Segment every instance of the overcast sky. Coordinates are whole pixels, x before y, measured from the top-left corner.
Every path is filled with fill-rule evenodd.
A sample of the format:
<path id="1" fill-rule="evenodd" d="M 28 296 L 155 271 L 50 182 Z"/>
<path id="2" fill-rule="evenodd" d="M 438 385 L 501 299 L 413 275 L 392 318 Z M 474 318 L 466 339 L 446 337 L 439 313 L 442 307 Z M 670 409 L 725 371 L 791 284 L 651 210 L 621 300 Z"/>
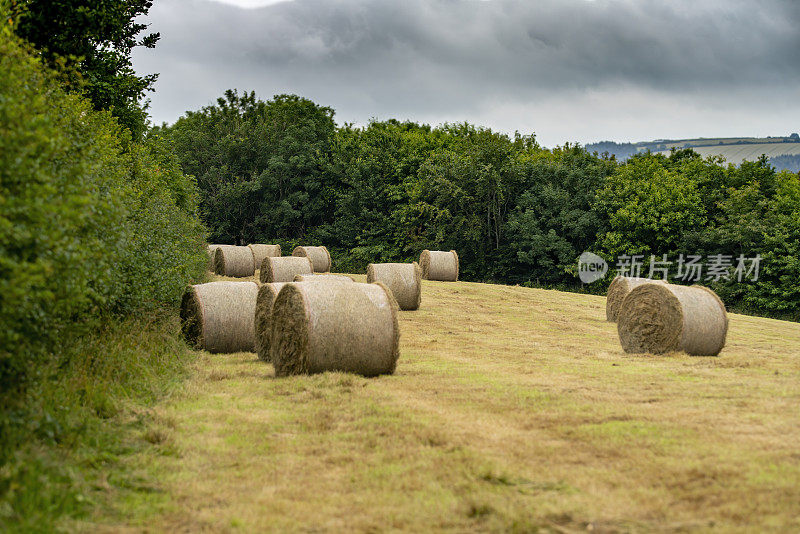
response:
<path id="1" fill-rule="evenodd" d="M 136 49 L 133 64 L 140 74 L 160 72 L 150 109 L 155 123 L 172 122 L 185 112 L 213 103 L 228 87 L 254 91 L 264 100 L 280 93 L 295 93 L 335 109 L 337 123 L 365 124 L 371 119 L 399 118 L 434 124 L 464 121 L 507 132 L 535 133 L 543 145 L 606 140 L 635 141 L 665 138 L 786 135 L 800 130 L 800 0 L 182 0 L 156 0 L 146 20 L 162 36 L 155 49 Z"/>

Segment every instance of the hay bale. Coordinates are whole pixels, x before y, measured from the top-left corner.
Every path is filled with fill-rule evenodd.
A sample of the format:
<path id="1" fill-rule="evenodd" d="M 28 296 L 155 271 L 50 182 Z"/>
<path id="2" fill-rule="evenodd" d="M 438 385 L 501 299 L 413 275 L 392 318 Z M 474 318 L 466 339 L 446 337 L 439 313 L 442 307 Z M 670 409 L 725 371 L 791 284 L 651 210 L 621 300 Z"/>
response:
<path id="1" fill-rule="evenodd" d="M 419 263 L 422 270 L 422 277 L 427 280 L 450 281 L 457 281 L 459 273 L 459 259 L 456 251 L 452 250 L 448 252 L 423 250 L 421 254 Z"/>
<path id="2" fill-rule="evenodd" d="M 323 274 L 299 274 L 294 277 L 294 282 L 329 282 L 333 281 L 346 282 L 354 282 L 353 278 L 345 275 Z"/>
<path id="3" fill-rule="evenodd" d="M 313 274 L 313 268 L 311 260 L 306 257 L 287 256 L 289 257 L 266 257 L 261 264 L 260 275 L 260 281 L 263 283 L 286 282 L 292 282 L 297 274 Z"/>
<path id="4" fill-rule="evenodd" d="M 203 349 L 216 353 L 229 353 L 254 350 L 254 331 L 253 318 L 259 286 L 254 282 L 220 281 L 189 286 L 183 295 L 180 312 L 182 332 L 188 344 L 197 349 Z"/>
<path id="5" fill-rule="evenodd" d="M 249 244 L 247 247 L 251 249 L 254 259 L 254 264 L 256 269 L 259 269 L 265 257 L 280 257 L 282 253 L 280 245 L 258 244 Z"/>
<path id="6" fill-rule="evenodd" d="M 219 247 L 215 252 L 214 272 L 219 275 L 233 277 L 249 277 L 254 275 L 255 271 L 255 265 L 252 250 L 245 246 L 228 246 L 226 247 Z"/>
<path id="7" fill-rule="evenodd" d="M 270 362 L 271 316 L 274 302 L 281 288 L 287 284 L 284 282 L 262 284 L 259 288 L 255 308 L 254 326 L 255 348 L 259 358 L 264 361 Z"/>
<path id="8" fill-rule="evenodd" d="M 391 263 L 369 264 L 367 268 L 367 283 L 382 282 L 390 289 L 401 310 L 418 310 L 421 300 L 421 268 L 417 262 L 411 263 Z"/>
<path id="9" fill-rule="evenodd" d="M 208 270 L 214 272 L 215 253 L 217 248 L 224 247 L 229 247 L 233 245 L 215 244 L 207 244 L 207 249 L 209 256 Z"/>
<path id="10" fill-rule="evenodd" d="M 331 258 L 326 246 L 298 246 L 293 251 L 292 255 L 298 257 L 307 257 L 311 259 L 313 266 L 314 273 L 320 273 L 329 272 L 331 269 Z"/>
<path id="11" fill-rule="evenodd" d="M 656 280 L 645 278 L 616 276 L 607 290 L 606 311 L 607 321 L 616 322 L 620 308 L 624 299 L 631 290 L 643 284 L 650 283 L 663 284 L 667 282 L 660 280 Z"/>
<path id="12" fill-rule="evenodd" d="M 684 351 L 691 355 L 704 356 L 716 356 L 724 348 L 728 326 L 728 320 L 724 304 L 714 292 L 707 288 L 697 285 L 689 287 L 671 284 L 651 284 L 638 285 L 624 298 L 618 317 L 618 333 L 623 349 L 627 352 L 660 354 L 673 351 Z"/>
<path id="13" fill-rule="evenodd" d="M 389 289 L 382 284 L 332 282 L 328 283 L 298 283 L 288 284 L 282 288 L 273 306 L 272 317 L 271 357 L 277 376 L 334 371 L 350 372 L 368 376 L 394 373 L 399 353 L 399 329 L 397 305 Z"/>

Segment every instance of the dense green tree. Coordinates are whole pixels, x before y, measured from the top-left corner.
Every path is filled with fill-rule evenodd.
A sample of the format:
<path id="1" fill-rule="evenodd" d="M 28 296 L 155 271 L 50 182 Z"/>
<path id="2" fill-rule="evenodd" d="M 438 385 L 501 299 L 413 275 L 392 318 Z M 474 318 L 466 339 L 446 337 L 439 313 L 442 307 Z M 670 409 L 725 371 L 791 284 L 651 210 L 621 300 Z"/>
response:
<path id="1" fill-rule="evenodd" d="M 593 248 L 597 235 L 605 230 L 605 218 L 592 209 L 597 191 L 603 188 L 607 178 L 617 167 L 613 161 L 592 156 L 578 146 L 566 146 L 554 150 L 545 157 L 524 159 L 518 166 L 527 188 L 519 197 L 516 207 L 509 217 L 507 225 L 514 262 L 509 266 L 508 276 L 516 282 L 533 281 L 540 284 L 574 284 L 574 275 L 577 259 L 582 252 Z"/>
<path id="2" fill-rule="evenodd" d="M 706 224 L 707 217 L 696 181 L 677 171 L 670 169 L 666 156 L 648 154 L 631 157 L 626 164 L 621 166 L 607 180 L 603 188 L 599 190 L 594 207 L 607 222 L 608 231 L 599 236 L 599 246 L 612 257 L 627 255 L 660 256 L 677 252 L 684 247 L 683 237 L 689 232 Z"/>
<path id="3" fill-rule="evenodd" d="M 392 120 L 371 123 L 365 127 L 334 126 L 332 111 L 298 97 L 281 96 L 266 102 L 230 91 L 215 105 L 188 114 L 162 132 L 177 150 L 184 171 L 196 175 L 201 191 L 201 211 L 212 231 L 212 240 L 224 242 L 276 241 L 282 244 L 325 243 L 333 252 L 336 269 L 359 272 L 370 262 L 412 261 L 423 248 L 459 251 L 462 279 L 539 284 L 569 288 L 582 287 L 576 275 L 577 257 L 587 249 L 616 259 L 621 255 L 641 255 L 646 274 L 650 254 L 675 262 L 679 255 L 700 255 L 707 263 L 713 255 L 763 257 L 763 277 L 759 282 L 701 279 L 719 291 L 731 308 L 794 318 L 798 306 L 797 284 L 793 282 L 796 231 L 792 174 L 775 172 L 766 159 L 727 166 L 720 158 L 703 158 L 691 149 L 675 150 L 669 155 L 637 154 L 624 163 L 593 155 L 577 145 L 547 150 L 538 146 L 534 137 L 509 136 L 467 124 L 453 124 L 436 127 Z M 583 289 L 603 291 L 602 283 Z"/>
<path id="4" fill-rule="evenodd" d="M 335 129 L 332 110 L 315 104 L 309 100 L 292 95 L 280 95 L 267 102 L 258 100 L 253 92 L 241 94 L 229 89 L 215 104 L 187 114 L 173 125 L 158 130 L 173 144 L 184 171 L 195 176 L 201 192 L 200 212 L 210 231 L 212 242 L 239 243 L 279 240 L 293 241 L 330 219 L 333 212 L 334 192 L 327 184 L 330 147 Z"/>
<path id="5" fill-rule="evenodd" d="M 410 192 L 416 180 L 419 168 L 433 150 L 443 145 L 446 137 L 442 132 L 412 123 L 394 121 L 373 122 L 363 129 L 345 125 L 337 131 L 333 148 L 330 172 L 336 192 L 336 215 L 332 224 L 321 230 L 320 236 L 341 251 L 342 267 L 361 271 L 369 262 L 408 261 L 418 254 L 413 230 L 404 219 L 404 208 L 410 203 Z"/>
<path id="6" fill-rule="evenodd" d="M 62 70 L 63 78 L 70 89 L 84 92 L 96 110 L 109 110 L 123 126 L 129 129 L 135 139 L 140 138 L 146 128 L 147 118 L 143 98 L 155 82 L 157 74 L 138 76 L 132 67 L 131 52 L 137 46 L 153 48 L 160 37 L 158 33 L 152 33 L 139 37 L 148 25 L 137 22 L 137 18 L 147 14 L 153 0 L 11 0 L 18 15 L 15 32 L 36 47 L 48 65 Z"/>

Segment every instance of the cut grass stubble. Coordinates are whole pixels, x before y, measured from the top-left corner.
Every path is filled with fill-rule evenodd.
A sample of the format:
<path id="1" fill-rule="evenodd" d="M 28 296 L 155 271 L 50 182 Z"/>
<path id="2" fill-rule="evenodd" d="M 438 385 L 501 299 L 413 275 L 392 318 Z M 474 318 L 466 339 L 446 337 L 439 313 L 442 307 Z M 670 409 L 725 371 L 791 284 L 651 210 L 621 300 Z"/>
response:
<path id="1" fill-rule="evenodd" d="M 796 448 L 800 433 L 795 416 L 800 394 L 800 325 L 731 314 L 727 346 L 718 358 L 696 358 L 678 352 L 662 356 L 627 355 L 619 347 L 614 324 L 606 322 L 604 298 L 515 287 L 424 281 L 424 305 L 416 312 L 400 312 L 401 355 L 395 375 L 369 379 L 337 373 L 272 379 L 273 369 L 249 353 L 219 356 L 202 355 L 186 391 L 162 407 L 164 415 L 177 424 L 171 438 L 182 453 L 180 457 L 142 455 L 141 467 L 160 477 L 167 504 L 154 499 L 155 511 L 143 513 L 147 498 L 132 504 L 131 516 L 156 529 L 273 530 L 558 530 L 649 530 L 799 528 L 800 478 Z"/>

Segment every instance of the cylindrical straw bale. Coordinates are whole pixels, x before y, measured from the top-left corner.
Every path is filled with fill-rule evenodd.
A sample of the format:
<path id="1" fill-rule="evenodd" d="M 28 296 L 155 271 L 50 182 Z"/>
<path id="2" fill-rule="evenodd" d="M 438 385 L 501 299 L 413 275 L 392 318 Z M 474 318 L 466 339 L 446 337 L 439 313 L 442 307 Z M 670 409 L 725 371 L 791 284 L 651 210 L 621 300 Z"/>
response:
<path id="1" fill-rule="evenodd" d="M 323 274 L 299 274 L 294 277 L 294 282 L 354 282 L 353 278 L 345 275 Z"/>
<path id="2" fill-rule="evenodd" d="M 208 269 L 213 272 L 214 271 L 215 255 L 216 249 L 222 247 L 229 247 L 233 245 L 215 244 L 210 244 L 206 247 L 209 255 Z"/>
<path id="3" fill-rule="evenodd" d="M 253 319 L 258 291 L 258 285 L 254 282 L 219 281 L 189 286 L 183 295 L 180 314 L 183 335 L 190 346 L 216 353 L 229 353 L 254 350 L 254 328 Z"/>
<path id="4" fill-rule="evenodd" d="M 255 349 L 260 359 L 267 362 L 270 362 L 270 344 L 271 328 L 270 324 L 273 304 L 280 290 L 287 283 L 283 282 L 262 284 L 259 288 L 256 302 L 254 322 L 255 340 Z"/>
<path id="5" fill-rule="evenodd" d="M 391 263 L 369 264 L 367 268 L 367 283 L 382 282 L 390 289 L 401 310 L 418 310 L 421 300 L 421 268 L 417 262 L 411 263 Z"/>
<path id="6" fill-rule="evenodd" d="M 702 356 L 716 356 L 724 348 L 728 326 L 728 320 L 724 304 L 714 292 L 702 286 L 683 286 L 671 284 L 642 284 L 635 288 L 624 298 L 618 317 L 618 333 L 623 348 L 626 352 L 660 354 L 673 351 L 683 351 L 691 355 Z"/>
<path id="7" fill-rule="evenodd" d="M 219 247 L 215 252 L 215 267 L 214 272 L 219 275 L 233 277 L 246 277 L 253 276 L 255 272 L 255 267 L 253 254 L 250 248 L 245 246 L 230 246 L 226 247 Z"/>
<path id="8" fill-rule="evenodd" d="M 299 257 L 307 257 L 311 259 L 315 273 L 320 273 L 329 272 L 331 269 L 331 258 L 327 248 L 324 246 L 298 246 L 293 251 L 292 255 Z"/>
<path id="9" fill-rule="evenodd" d="M 260 271 L 260 280 L 262 283 L 285 282 L 292 282 L 297 274 L 313 274 L 313 268 L 311 260 L 307 257 L 287 256 L 285 257 L 267 257 L 263 260 Z"/>
<path id="10" fill-rule="evenodd" d="M 614 278 L 607 291 L 606 310 L 607 321 L 616 322 L 623 300 L 631 290 L 643 284 L 650 283 L 663 284 L 667 282 L 660 280 L 655 280 L 646 278 L 618 276 Z"/>
<path id="11" fill-rule="evenodd" d="M 459 273 L 459 259 L 456 251 L 452 250 L 448 252 L 444 251 L 437 251 L 423 250 L 420 256 L 420 264 L 422 271 L 422 278 L 427 280 L 450 281 L 457 281 Z"/>
<path id="12" fill-rule="evenodd" d="M 350 372 L 368 376 L 394 373 L 399 353 L 399 330 L 397 304 L 388 288 L 384 284 L 341 283 L 298 283 L 288 284 L 282 288 L 273 306 L 272 319 L 271 358 L 277 376 L 334 371 Z"/>
<path id="13" fill-rule="evenodd" d="M 280 245 L 260 244 L 249 244 L 248 246 L 252 251 L 254 258 L 254 264 L 256 269 L 260 268 L 264 258 L 267 257 L 281 257 L 281 249 Z"/>

